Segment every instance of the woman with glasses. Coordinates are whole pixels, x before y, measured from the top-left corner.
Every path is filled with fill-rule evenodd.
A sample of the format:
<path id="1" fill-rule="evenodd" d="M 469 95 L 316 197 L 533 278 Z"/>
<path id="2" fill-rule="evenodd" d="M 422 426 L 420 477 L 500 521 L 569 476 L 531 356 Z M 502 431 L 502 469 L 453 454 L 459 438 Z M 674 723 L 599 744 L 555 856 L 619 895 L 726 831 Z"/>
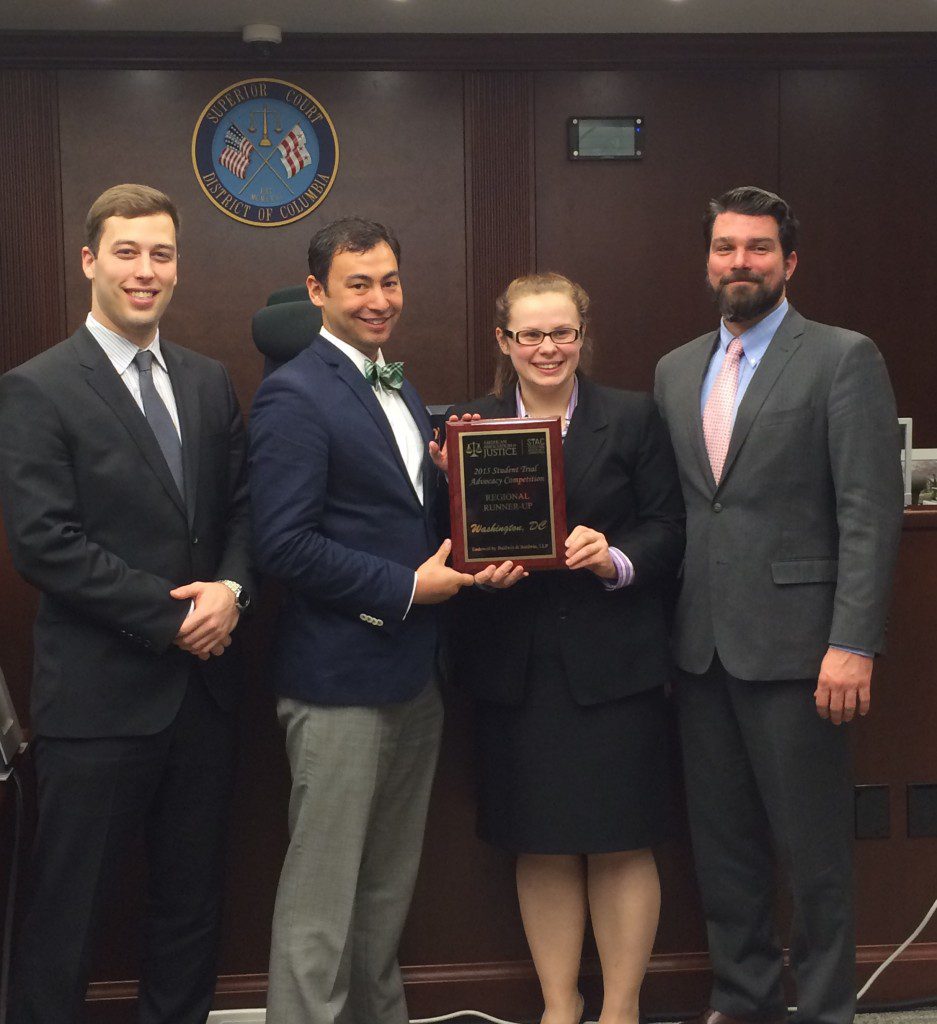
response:
<path id="1" fill-rule="evenodd" d="M 585 924 L 590 913 L 603 973 L 604 995 L 600 1024 L 637 1024 L 638 995 L 656 933 L 660 901 L 659 879 L 651 847 L 667 834 L 669 804 L 668 719 L 663 688 L 669 665 L 664 595 L 678 568 L 683 552 L 683 506 L 669 440 L 650 396 L 594 384 L 579 368 L 586 343 L 588 297 L 583 289 L 559 274 L 535 274 L 514 280 L 496 302 L 497 369 L 493 393 L 453 412 L 491 417 L 560 417 L 563 435 L 568 529 L 565 570 L 529 572 L 509 561 L 478 574 L 483 585 L 463 592 L 452 604 L 452 670 L 458 682 L 476 695 L 479 772 L 478 830 L 482 838 L 517 855 L 517 887 L 523 923 L 545 1000 L 542 1024 L 579 1024 L 584 1009 L 578 979 Z M 433 456 L 443 468 L 446 456 L 433 446 Z"/>

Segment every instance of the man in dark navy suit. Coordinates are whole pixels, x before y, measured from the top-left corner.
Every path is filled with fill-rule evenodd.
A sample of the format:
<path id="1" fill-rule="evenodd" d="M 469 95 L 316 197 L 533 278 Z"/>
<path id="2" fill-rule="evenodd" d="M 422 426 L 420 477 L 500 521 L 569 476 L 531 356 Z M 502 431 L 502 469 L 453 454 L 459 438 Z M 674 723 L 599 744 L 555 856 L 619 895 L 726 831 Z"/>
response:
<path id="1" fill-rule="evenodd" d="M 443 720 L 435 674 L 436 624 L 433 608 L 474 579 L 445 566 L 450 541 L 439 542 L 434 511 L 435 470 L 427 455 L 431 429 L 427 413 L 399 363 L 386 363 L 382 354 L 403 308 L 397 240 L 381 225 L 351 217 L 323 228 L 310 242 L 308 288 L 311 301 L 322 309 L 323 330 L 309 348 L 264 381 L 255 401 L 250 426 L 250 475 L 256 551 L 261 568 L 287 585 L 288 595 L 279 625 L 275 651 L 275 682 L 293 780 L 289 811 L 290 843 L 281 875 L 274 916 L 267 1018 L 269 1024 L 404 1024 L 408 1019 L 396 953 L 415 882 Z"/>
<path id="2" fill-rule="evenodd" d="M 230 637 L 252 590 L 242 417 L 224 366 L 161 338 L 158 325 L 176 287 L 178 214 L 169 197 L 147 186 L 121 184 L 101 194 L 89 211 L 81 265 L 91 284 L 91 313 L 76 333 L 0 379 L 0 494 L 14 565 L 40 591 L 31 703 L 39 802 L 33 893 L 15 955 L 12 1018 L 16 1024 L 66 1024 L 81 1019 L 97 925 L 115 867 L 136 832 L 145 832 L 149 872 L 139 1016 L 142 1024 L 201 1024 L 208 1016 L 215 982 L 226 818 L 234 768 L 235 709 L 240 691 Z"/>

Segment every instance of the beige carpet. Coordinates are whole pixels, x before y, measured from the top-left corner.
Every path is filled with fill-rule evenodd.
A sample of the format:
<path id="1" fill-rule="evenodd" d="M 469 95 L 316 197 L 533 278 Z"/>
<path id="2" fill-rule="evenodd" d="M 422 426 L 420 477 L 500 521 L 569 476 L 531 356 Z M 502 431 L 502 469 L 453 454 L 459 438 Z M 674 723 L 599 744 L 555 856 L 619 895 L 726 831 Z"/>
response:
<path id="1" fill-rule="evenodd" d="M 928 1009 L 885 1013 L 859 1013 L 856 1018 L 856 1024 L 937 1024 L 937 1007 Z"/>
<path id="2" fill-rule="evenodd" d="M 928 1009 L 914 1010 L 908 1010 L 897 1012 L 871 1013 L 858 1013 L 855 1019 L 855 1024 L 937 1024 L 937 1006 Z"/>

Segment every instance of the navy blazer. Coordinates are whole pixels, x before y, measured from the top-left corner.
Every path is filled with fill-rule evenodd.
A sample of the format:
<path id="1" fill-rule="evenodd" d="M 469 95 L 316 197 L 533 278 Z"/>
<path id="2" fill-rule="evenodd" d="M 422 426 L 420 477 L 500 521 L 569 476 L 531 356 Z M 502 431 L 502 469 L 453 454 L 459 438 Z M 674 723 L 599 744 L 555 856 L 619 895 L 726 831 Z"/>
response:
<path id="1" fill-rule="evenodd" d="M 278 694 L 313 703 L 340 705 L 377 705 L 407 700 L 419 693 L 432 677 L 436 642 L 435 610 L 429 606 L 409 606 L 416 569 L 439 547 L 434 511 L 436 469 L 424 455 L 424 502 L 416 494 L 386 416 L 365 376 L 337 347 L 319 335 L 307 349 L 262 382 L 250 418 L 249 467 L 255 550 L 259 568 L 287 586 L 287 599 L 280 615 L 274 651 L 275 686 Z M 405 381 L 400 392 L 426 443 L 432 436 L 429 418 L 415 390 Z"/>
<path id="2" fill-rule="evenodd" d="M 596 529 L 632 560 L 636 578 L 631 586 L 609 593 L 591 570 L 537 571 L 508 590 L 489 592 L 466 588 L 451 603 L 451 672 L 458 683 L 482 699 L 508 704 L 523 700 L 530 649 L 537 619 L 546 616 L 559 641 L 571 694 L 582 705 L 598 704 L 664 685 L 670 673 L 665 598 L 681 560 L 684 542 L 684 513 L 672 448 L 651 396 L 604 387 L 580 375 L 579 400 L 563 444 L 568 531 L 580 524 Z M 492 395 L 453 409 L 455 413 L 478 412 L 483 418 L 516 417 L 514 392 L 502 400 Z"/>

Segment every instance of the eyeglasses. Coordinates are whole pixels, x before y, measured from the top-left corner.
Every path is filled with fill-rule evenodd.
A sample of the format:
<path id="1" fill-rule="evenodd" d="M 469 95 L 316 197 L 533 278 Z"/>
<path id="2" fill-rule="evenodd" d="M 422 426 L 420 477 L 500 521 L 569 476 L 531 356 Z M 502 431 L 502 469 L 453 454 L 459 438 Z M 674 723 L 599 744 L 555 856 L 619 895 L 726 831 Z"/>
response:
<path id="1" fill-rule="evenodd" d="M 514 332 L 503 328 L 503 334 L 522 346 L 539 346 L 545 338 L 550 338 L 554 344 L 559 345 L 571 344 L 579 340 L 582 334 L 581 328 L 561 327 L 549 332 L 532 329 L 527 329 Z"/>

